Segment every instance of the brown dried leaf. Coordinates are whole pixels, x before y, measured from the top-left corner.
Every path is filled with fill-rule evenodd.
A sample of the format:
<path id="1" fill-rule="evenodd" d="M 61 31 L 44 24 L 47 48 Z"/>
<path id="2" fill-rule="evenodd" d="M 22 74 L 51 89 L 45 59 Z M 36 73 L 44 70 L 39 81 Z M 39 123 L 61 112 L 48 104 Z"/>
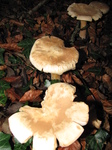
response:
<path id="1" fill-rule="evenodd" d="M 3 80 L 5 80 L 5 81 L 10 83 L 15 82 L 16 82 L 16 81 L 21 79 L 21 76 L 12 76 L 10 77 L 4 77 Z"/>
<path id="2" fill-rule="evenodd" d="M 5 18 L 0 21 L 0 26 L 4 25 L 8 22 L 8 18 Z"/>
<path id="3" fill-rule="evenodd" d="M 21 41 L 22 41 L 23 37 L 22 34 L 18 34 L 18 35 L 13 36 L 15 37 L 8 36 L 6 39 L 8 44 L 9 43 L 17 43 Z"/>
<path id="4" fill-rule="evenodd" d="M 75 76 L 77 75 L 72 75 L 73 80 L 79 85 L 83 85 L 82 81 L 77 77 Z"/>
<path id="5" fill-rule="evenodd" d="M 39 75 L 33 79 L 33 85 L 36 84 L 40 83 L 39 82 Z"/>
<path id="6" fill-rule="evenodd" d="M 6 65 L 0 65 L 0 70 L 4 70 L 8 67 Z"/>
<path id="7" fill-rule="evenodd" d="M 2 125 L 2 132 L 6 133 L 7 134 L 11 134 L 11 132 L 9 128 L 8 119 L 9 118 L 6 118 Z"/>
<path id="8" fill-rule="evenodd" d="M 70 73 L 64 73 L 62 76 L 62 80 L 65 82 L 70 83 L 74 83 L 73 79 L 72 78 L 72 74 Z"/>
<path id="9" fill-rule="evenodd" d="M 112 69 L 108 67 L 105 67 L 105 70 L 107 74 L 111 77 L 112 77 Z"/>
<path id="10" fill-rule="evenodd" d="M 19 108 L 23 106 L 23 103 L 17 101 L 13 103 L 10 103 L 12 104 L 8 106 L 6 113 L 9 115 L 11 115 L 15 113 L 19 110 Z"/>
<path id="11" fill-rule="evenodd" d="M 89 36 L 92 43 L 95 43 L 96 39 L 96 27 L 95 23 L 90 23 L 90 25 L 88 29 Z"/>
<path id="12" fill-rule="evenodd" d="M 81 150 L 85 150 L 86 146 L 86 140 L 87 139 L 83 138 L 80 140 L 81 144 L 81 148 L 82 146 Z"/>
<path id="13" fill-rule="evenodd" d="M 38 99 L 39 95 L 41 95 L 43 91 L 41 90 L 30 90 L 28 91 L 23 95 L 19 101 L 22 102 L 30 101 L 31 102 L 38 101 L 39 100 L 40 102 L 40 99 Z"/>
<path id="14" fill-rule="evenodd" d="M 96 100 L 101 102 L 103 106 L 103 109 L 106 111 L 104 112 L 108 112 L 107 113 L 112 115 L 112 100 L 107 100 L 105 99 L 104 101 L 101 97 L 100 95 L 99 97 L 99 93 L 101 93 L 97 90 L 93 88 L 88 89 L 93 93 L 87 97 L 87 101 L 92 101 Z M 95 98 L 95 99 L 94 100 L 94 98 Z"/>
<path id="15" fill-rule="evenodd" d="M 11 89 L 7 89 L 5 92 L 5 93 L 9 99 L 13 102 L 14 102 L 20 99 L 20 96 L 15 92 L 14 88 L 9 88 Z"/>
<path id="16" fill-rule="evenodd" d="M 111 139 L 106 145 L 105 150 L 111 150 L 112 148 L 112 137 Z"/>
<path id="17" fill-rule="evenodd" d="M 51 34 L 54 28 L 54 24 L 52 20 L 49 16 L 48 14 L 47 19 L 47 24 L 44 20 L 41 24 L 41 28 L 42 32 L 44 32 L 46 34 Z"/>
<path id="18" fill-rule="evenodd" d="M 88 62 L 84 64 L 82 68 L 85 72 L 86 71 L 90 68 L 94 67 L 96 64 L 95 62 Z"/>
<path id="19" fill-rule="evenodd" d="M 36 20 L 38 24 L 42 24 L 40 23 L 45 19 L 44 16 L 40 16 L 40 17 L 34 19 Z"/>
<path id="20" fill-rule="evenodd" d="M 93 88 L 88 89 L 90 90 L 92 94 L 87 97 L 87 101 L 95 101 L 93 100 L 101 101 L 101 99 L 98 94 L 98 91 L 95 89 Z"/>
<path id="21" fill-rule="evenodd" d="M 103 128 L 107 131 L 108 131 L 109 133 L 110 129 L 109 116 L 109 114 L 105 113 L 104 117 Z"/>
<path id="22" fill-rule="evenodd" d="M 79 142 L 77 141 L 75 141 L 75 142 L 70 145 L 71 146 L 65 147 L 59 147 L 58 150 L 80 150 L 81 148 L 81 146 Z"/>
<path id="23" fill-rule="evenodd" d="M 108 74 L 105 74 L 102 76 L 102 80 L 105 87 L 111 92 L 112 90 L 112 83 L 111 78 Z"/>
<path id="24" fill-rule="evenodd" d="M 112 100 L 103 100 L 101 101 L 103 105 L 103 109 L 104 109 L 106 113 L 112 115 Z"/>
<path id="25" fill-rule="evenodd" d="M 18 26 L 24 26 L 24 23 L 22 23 L 18 21 L 14 20 L 10 20 L 10 24 L 14 24 Z"/>
<path id="26" fill-rule="evenodd" d="M 109 83 L 111 81 L 111 77 L 109 75 L 105 74 L 102 76 L 102 79 L 103 83 Z"/>
<path id="27" fill-rule="evenodd" d="M 8 50 L 19 51 L 19 52 L 23 49 L 16 44 L 18 43 L 6 43 L 4 44 L 0 44 L 0 47 Z"/>

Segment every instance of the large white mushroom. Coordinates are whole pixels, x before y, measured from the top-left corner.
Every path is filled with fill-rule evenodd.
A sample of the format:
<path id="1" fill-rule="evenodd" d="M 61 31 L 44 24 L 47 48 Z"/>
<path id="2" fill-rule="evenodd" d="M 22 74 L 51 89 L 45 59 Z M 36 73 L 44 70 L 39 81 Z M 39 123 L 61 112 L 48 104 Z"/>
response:
<path id="1" fill-rule="evenodd" d="M 79 54 L 75 47 L 72 47 L 68 48 L 64 46 L 64 41 L 61 39 L 57 37 L 53 36 L 44 36 L 41 38 L 36 40 L 31 50 L 30 56 L 30 60 L 33 65 L 34 66 L 39 70 L 47 73 L 51 73 L 51 79 L 59 79 L 60 81 L 60 75 L 69 70 L 72 70 L 76 68 L 76 63 L 78 62 Z"/>
<path id="2" fill-rule="evenodd" d="M 12 133 L 17 139 L 19 142 L 24 143 L 30 138 L 33 136 L 33 150 L 55 150 L 58 144 L 57 145 L 57 140 L 59 141 L 59 145 L 63 147 L 69 146 L 71 144 L 75 141 L 80 137 L 84 130 L 82 126 L 87 124 L 89 117 L 89 113 L 88 115 L 89 110 L 88 105 L 83 102 L 73 102 L 73 101 L 75 97 L 74 93 L 76 92 L 76 88 L 73 86 L 69 84 L 65 83 L 56 83 L 49 86 L 43 101 L 42 104 L 42 108 L 38 108 L 27 106 L 21 107 L 19 111 L 19 112 L 16 113 L 9 117 L 9 126 Z M 15 124 L 16 121 L 16 126 Z"/>
<path id="3" fill-rule="evenodd" d="M 86 28 L 87 22 L 92 22 L 92 20 L 98 21 L 97 20 L 102 17 L 102 14 L 100 10 L 95 7 L 94 8 L 90 5 L 82 3 L 72 3 L 67 9 L 69 15 L 73 18 L 75 17 L 77 20 L 80 20 L 80 30 L 79 35 L 82 39 L 86 39 L 86 29 L 83 29 L 85 26 Z M 82 29 L 84 30 L 81 30 Z"/>

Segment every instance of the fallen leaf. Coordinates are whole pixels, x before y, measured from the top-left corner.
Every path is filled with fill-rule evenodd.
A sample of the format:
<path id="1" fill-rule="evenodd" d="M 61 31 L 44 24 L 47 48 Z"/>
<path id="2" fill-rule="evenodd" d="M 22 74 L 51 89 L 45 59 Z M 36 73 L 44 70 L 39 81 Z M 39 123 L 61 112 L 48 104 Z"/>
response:
<path id="1" fill-rule="evenodd" d="M 75 82 L 79 85 L 83 85 L 82 81 L 74 74 L 73 73 L 72 77 Z"/>
<path id="2" fill-rule="evenodd" d="M 112 69 L 108 67 L 105 67 L 105 70 L 107 74 L 111 77 L 112 77 Z"/>
<path id="3" fill-rule="evenodd" d="M 18 21 L 14 20 L 10 20 L 10 23 L 13 24 L 17 25 L 18 26 L 24 26 L 24 23 L 22 23 Z"/>
<path id="4" fill-rule="evenodd" d="M 112 90 L 112 83 L 111 78 L 108 74 L 104 74 L 102 77 L 102 82 L 103 80 L 104 87 L 106 87 L 109 91 L 110 93 Z"/>
<path id="5" fill-rule="evenodd" d="M 47 34 L 51 34 L 53 30 L 54 26 L 54 24 L 52 20 L 49 16 L 48 14 L 47 19 L 47 24 L 44 20 L 41 24 L 41 29 L 43 33 Z"/>
<path id="6" fill-rule="evenodd" d="M 103 100 L 101 101 L 103 105 L 103 109 L 104 109 L 106 113 L 112 115 L 112 100 Z"/>
<path id="7" fill-rule="evenodd" d="M 110 140 L 106 145 L 105 150 L 111 150 L 112 148 L 112 136 Z"/>
<path id="8" fill-rule="evenodd" d="M 75 141 L 75 142 L 70 145 L 71 146 L 65 147 L 59 147 L 58 150 L 80 150 L 81 148 L 81 146 L 79 142 L 77 141 Z"/>
<path id="9" fill-rule="evenodd" d="M 96 39 L 96 24 L 92 22 L 91 24 L 90 22 L 90 25 L 88 29 L 89 36 L 92 43 L 95 43 Z"/>
<path id="10" fill-rule="evenodd" d="M 39 75 L 33 79 L 33 84 L 39 84 Z"/>
<path id="11" fill-rule="evenodd" d="M 109 114 L 105 113 L 104 118 L 103 127 L 106 131 L 110 132 L 110 127 L 109 118 Z"/>
<path id="12" fill-rule="evenodd" d="M 17 43 L 7 43 L 3 44 L 0 44 L 0 47 L 8 50 L 19 51 L 19 52 L 22 51 L 22 48 L 17 45 Z"/>
<path id="13" fill-rule="evenodd" d="M 23 37 L 22 34 L 18 34 L 18 35 L 13 36 L 15 37 L 8 36 L 6 39 L 8 44 L 9 43 L 17 43 L 21 41 L 22 41 Z"/>
<path id="14" fill-rule="evenodd" d="M 5 81 L 10 83 L 15 82 L 21 79 L 21 76 L 12 76 L 10 77 L 4 77 L 3 80 L 5 80 Z"/>
<path id="15" fill-rule="evenodd" d="M 70 73 L 64 73 L 62 76 L 62 80 L 67 83 L 74 83 L 73 79 L 72 78 L 72 74 Z"/>
<path id="16" fill-rule="evenodd" d="M 80 142 L 81 144 L 81 150 L 85 150 L 86 144 L 86 139 L 85 138 L 81 138 Z"/>
<path id="17" fill-rule="evenodd" d="M 14 88 L 9 88 L 11 89 L 7 89 L 5 92 L 5 93 L 9 99 L 13 102 L 14 102 L 20 99 L 20 96 L 15 92 Z"/>
<path id="18" fill-rule="evenodd" d="M 96 63 L 94 62 L 88 62 L 86 63 L 82 66 L 82 68 L 85 72 L 86 71 L 90 68 L 96 66 Z"/>
<path id="19" fill-rule="evenodd" d="M 3 132 L 7 134 L 11 134 L 11 132 L 9 128 L 8 119 L 9 118 L 6 118 L 3 123 L 2 126 L 2 132 Z"/>
<path id="20" fill-rule="evenodd" d="M 0 70 L 4 70 L 8 67 L 6 65 L 0 65 Z"/>
<path id="21" fill-rule="evenodd" d="M 21 107 L 23 106 L 23 103 L 16 101 L 12 103 L 10 104 L 12 105 L 9 105 L 6 111 L 6 114 L 11 115 L 17 112 L 20 108 Z"/>
<path id="22" fill-rule="evenodd" d="M 26 92 L 25 93 L 21 98 L 19 101 L 22 102 L 30 101 L 31 102 L 38 101 L 39 94 L 40 95 L 41 95 L 43 91 L 41 90 L 30 90 Z M 39 100 L 40 102 L 40 99 Z"/>
<path id="23" fill-rule="evenodd" d="M 91 93 L 92 94 L 87 97 L 87 101 L 93 101 L 98 100 L 96 101 L 101 101 L 101 99 L 98 94 L 98 90 L 97 90 L 93 88 L 89 88 L 89 89 Z"/>

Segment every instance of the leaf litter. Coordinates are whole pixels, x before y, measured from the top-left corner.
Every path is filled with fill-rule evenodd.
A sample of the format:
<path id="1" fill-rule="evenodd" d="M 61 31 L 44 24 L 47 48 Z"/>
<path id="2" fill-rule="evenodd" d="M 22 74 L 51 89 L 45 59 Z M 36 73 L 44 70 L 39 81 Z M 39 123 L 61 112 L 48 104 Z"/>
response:
<path id="1" fill-rule="evenodd" d="M 7 128 L 3 130 L 2 126 L 10 115 L 18 111 L 20 107 L 26 104 L 32 106 L 41 107 L 41 102 L 44 96 L 46 89 L 45 82 L 46 80 L 50 81 L 50 74 L 47 74 L 40 72 L 33 67 L 29 61 L 29 56 L 31 48 L 35 40 L 45 35 L 53 35 L 63 39 L 66 46 L 73 46 L 77 48 L 80 54 L 79 62 L 75 71 L 71 71 L 64 73 L 61 77 L 61 81 L 75 85 L 77 88 L 77 96 L 76 100 L 80 101 L 81 100 L 85 101 L 89 106 L 92 111 L 92 115 L 91 116 L 95 116 L 95 121 L 100 120 L 102 124 L 98 125 L 87 123 L 89 124 L 85 127 L 85 131 L 81 137 L 71 145 L 67 147 L 58 147 L 58 150 L 62 150 L 97 149 L 112 149 L 111 141 L 112 137 L 111 135 L 112 107 L 112 38 L 112 23 L 111 19 L 112 11 L 110 10 L 108 14 L 98 21 L 96 30 L 96 24 L 93 22 L 89 24 L 88 29 L 88 35 L 86 40 L 81 40 L 78 35 L 79 29 L 79 22 L 67 15 L 67 11 L 66 10 L 69 4 L 75 1 L 65 1 L 61 0 L 60 2 L 55 1 L 49 1 L 44 5 L 39 8 L 38 11 L 34 11 L 30 14 L 28 13 L 34 6 L 39 4 L 40 1 L 33 1 L 31 5 L 30 1 L 24 2 L 20 0 L 11 2 L 9 3 L 7 0 L 1 3 L 0 20 L 0 89 L 0 148 L 2 147 L 11 150 L 12 148 L 9 142 L 12 135 L 6 134 Z M 26 144 L 25 146 L 19 143 L 15 139 L 15 143 L 13 140 L 12 143 L 16 149 L 16 146 L 22 150 L 22 148 L 31 150 L 31 141 Z M 107 5 L 111 6 L 111 2 L 107 1 Z M 91 1 L 88 0 L 84 3 L 88 3 Z M 4 13 L 4 8 L 6 8 L 6 12 Z M 90 120 L 94 121 L 91 117 Z M 3 143 L 5 138 L 5 144 Z M 101 109 L 101 111 L 97 110 Z M 14 4 L 15 8 L 13 6 Z"/>

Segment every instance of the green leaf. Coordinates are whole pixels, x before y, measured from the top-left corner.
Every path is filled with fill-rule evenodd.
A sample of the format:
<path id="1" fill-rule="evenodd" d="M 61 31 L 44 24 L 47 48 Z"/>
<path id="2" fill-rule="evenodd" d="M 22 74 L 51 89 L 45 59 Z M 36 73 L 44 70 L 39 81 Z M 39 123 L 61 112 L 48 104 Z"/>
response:
<path id="1" fill-rule="evenodd" d="M 10 84 L 7 82 L 3 80 L 0 80 L 0 90 L 3 89 L 1 90 L 5 90 L 9 88 L 10 88 Z"/>
<path id="2" fill-rule="evenodd" d="M 103 68 L 99 67 L 98 67 L 94 66 L 96 67 L 92 67 L 87 70 L 89 72 L 95 73 L 95 75 L 100 76 L 98 75 L 103 75 Z"/>
<path id="3" fill-rule="evenodd" d="M 0 104 L 5 105 L 7 100 L 7 96 L 5 94 L 5 90 L 10 88 L 10 84 L 3 80 L 0 80 Z"/>
<path id="4" fill-rule="evenodd" d="M 3 78 L 5 75 L 6 74 L 5 71 L 1 70 L 0 71 L 0 78 Z"/>
<path id="5" fill-rule="evenodd" d="M 93 52 L 89 52 L 91 53 L 89 54 L 92 58 L 96 60 L 100 60 L 104 61 L 105 59 L 100 53 L 92 51 Z"/>
<path id="6" fill-rule="evenodd" d="M 51 84 L 57 83 L 61 81 L 59 80 L 55 79 L 57 80 L 51 80 Z"/>
<path id="7" fill-rule="evenodd" d="M 30 38 L 26 39 L 18 43 L 18 46 L 23 48 L 24 50 L 23 51 L 23 55 L 24 53 L 25 57 L 29 59 L 29 55 L 32 47 L 35 41 L 35 39 L 28 39 Z"/>
<path id="8" fill-rule="evenodd" d="M 102 150 L 103 146 L 104 146 L 104 142 L 105 142 L 109 135 L 108 132 L 104 131 L 106 130 L 100 129 L 96 132 L 96 134 L 88 136 L 86 140 L 86 150 Z"/>
<path id="9" fill-rule="evenodd" d="M 3 54 L 5 50 L 2 48 L 0 48 L 0 65 L 3 65 L 4 63 L 4 59 Z"/>
<path id="10" fill-rule="evenodd" d="M 21 144 L 15 137 L 14 140 L 15 141 L 14 144 L 14 150 L 27 150 L 27 147 L 31 145 L 30 144 L 32 143 L 32 138 L 28 140 L 25 144 Z"/>
<path id="11" fill-rule="evenodd" d="M 2 132 L 0 132 L 0 150 L 12 150 L 9 142 L 10 139 L 10 135 L 9 134 L 5 134 Z"/>
<path id="12" fill-rule="evenodd" d="M 4 106 L 6 104 L 7 100 L 7 98 L 4 92 L 4 90 L 0 89 L 0 104 Z"/>
<path id="13" fill-rule="evenodd" d="M 22 64 L 21 58 L 20 60 L 19 58 L 12 55 L 13 56 L 9 56 L 8 60 L 13 64 Z"/>

